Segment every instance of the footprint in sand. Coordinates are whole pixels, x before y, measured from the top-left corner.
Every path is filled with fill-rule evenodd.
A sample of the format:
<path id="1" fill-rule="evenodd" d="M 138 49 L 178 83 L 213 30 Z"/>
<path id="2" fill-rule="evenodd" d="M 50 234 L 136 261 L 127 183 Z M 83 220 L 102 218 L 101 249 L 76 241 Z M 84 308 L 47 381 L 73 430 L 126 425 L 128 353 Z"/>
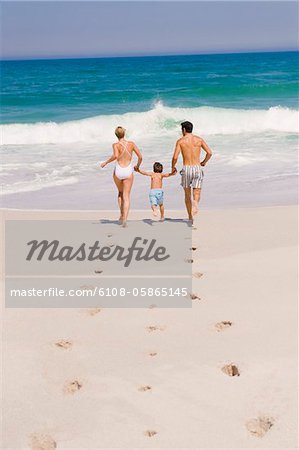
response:
<path id="1" fill-rule="evenodd" d="M 191 264 L 195 261 L 192 259 L 184 259 L 184 262 L 188 263 L 192 263 Z"/>
<path id="2" fill-rule="evenodd" d="M 101 309 L 102 308 L 92 308 L 84 310 L 84 313 L 89 316 L 94 316 L 99 313 L 100 313 Z"/>
<path id="3" fill-rule="evenodd" d="M 191 293 L 190 296 L 191 300 L 194 300 L 192 301 L 196 300 L 200 300 L 202 299 L 198 296 L 199 295 L 195 293 Z"/>
<path id="4" fill-rule="evenodd" d="M 107 237 L 109 238 L 113 236 L 112 234 L 108 234 Z"/>
<path id="5" fill-rule="evenodd" d="M 95 270 L 94 272 L 95 274 L 99 274 L 103 273 L 103 270 Z"/>
<path id="6" fill-rule="evenodd" d="M 203 273 L 198 272 L 194 272 L 196 273 L 193 273 L 193 277 L 195 278 L 199 278 L 198 279 L 202 277 L 203 275 Z"/>
<path id="7" fill-rule="evenodd" d="M 190 250 L 195 251 L 197 250 L 197 247 L 191 247 Z"/>
<path id="8" fill-rule="evenodd" d="M 231 327 L 233 323 L 230 321 L 222 321 L 215 324 L 216 331 L 217 330 L 219 332 Z"/>
<path id="9" fill-rule="evenodd" d="M 72 341 L 64 339 L 63 339 L 56 341 L 54 344 L 56 347 L 64 349 L 69 349 L 71 348 L 73 344 Z"/>
<path id="10" fill-rule="evenodd" d="M 250 434 L 257 437 L 263 437 L 270 429 L 274 424 L 274 419 L 270 417 L 264 416 L 260 417 L 251 419 L 246 422 L 246 427 Z"/>
<path id="11" fill-rule="evenodd" d="M 156 435 L 157 433 L 156 431 L 152 430 L 146 430 L 144 433 L 144 435 L 148 437 L 152 437 Z"/>
<path id="12" fill-rule="evenodd" d="M 146 327 L 146 330 L 150 333 L 156 331 L 163 331 L 165 330 L 165 326 L 150 326 Z"/>
<path id="13" fill-rule="evenodd" d="M 150 306 L 149 304 L 149 309 L 153 309 L 157 307 L 157 305 L 155 304 L 151 304 Z"/>
<path id="14" fill-rule="evenodd" d="M 57 444 L 54 439 L 50 436 L 45 434 L 34 434 L 30 436 L 30 448 L 33 450 L 54 450 L 57 448 Z"/>
<path id="15" fill-rule="evenodd" d="M 89 285 L 83 285 L 78 287 L 82 290 L 94 290 L 95 286 Z"/>
<path id="16" fill-rule="evenodd" d="M 64 388 L 63 390 L 65 394 L 70 394 L 72 395 L 79 391 L 83 386 L 82 382 L 81 382 L 77 380 L 73 380 L 65 383 Z"/>
<path id="17" fill-rule="evenodd" d="M 148 391 L 152 389 L 151 386 L 147 385 L 143 385 L 145 386 L 141 386 L 137 389 L 139 390 L 137 391 L 144 392 Z"/>
<path id="18" fill-rule="evenodd" d="M 150 352 L 148 355 L 151 357 L 155 357 L 157 354 L 157 352 Z"/>
<path id="19" fill-rule="evenodd" d="M 229 364 L 224 366 L 223 366 L 221 370 L 226 374 L 231 377 L 238 376 L 240 376 L 240 374 L 239 370 L 237 366 L 233 364 Z"/>

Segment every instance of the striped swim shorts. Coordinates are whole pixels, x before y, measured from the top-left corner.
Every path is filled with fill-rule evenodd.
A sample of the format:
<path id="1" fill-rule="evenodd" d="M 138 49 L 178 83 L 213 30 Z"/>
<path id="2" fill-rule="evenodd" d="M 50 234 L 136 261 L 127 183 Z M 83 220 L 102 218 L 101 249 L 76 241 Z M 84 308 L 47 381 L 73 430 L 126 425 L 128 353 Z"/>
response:
<path id="1" fill-rule="evenodd" d="M 181 177 L 181 186 L 184 188 L 201 188 L 203 180 L 204 174 L 203 170 L 201 165 L 195 165 L 191 166 L 183 166 L 182 170 L 180 171 Z"/>

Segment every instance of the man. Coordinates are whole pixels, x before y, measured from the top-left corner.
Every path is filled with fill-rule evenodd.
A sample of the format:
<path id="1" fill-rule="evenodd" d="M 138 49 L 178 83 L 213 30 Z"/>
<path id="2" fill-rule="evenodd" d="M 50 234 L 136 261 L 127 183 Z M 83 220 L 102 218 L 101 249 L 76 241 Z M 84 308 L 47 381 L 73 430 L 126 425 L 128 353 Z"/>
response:
<path id="1" fill-rule="evenodd" d="M 186 121 L 181 124 L 183 137 L 177 141 L 172 160 L 172 170 L 176 171 L 176 166 L 179 154 L 182 153 L 183 161 L 183 168 L 181 171 L 181 184 L 185 192 L 185 202 L 189 220 L 193 221 L 193 217 L 198 211 L 198 206 L 200 198 L 203 178 L 204 174 L 202 169 L 208 162 L 212 155 L 212 151 L 203 139 L 191 133 L 193 130 L 193 123 Z M 207 154 L 201 163 L 200 158 L 201 149 Z"/>

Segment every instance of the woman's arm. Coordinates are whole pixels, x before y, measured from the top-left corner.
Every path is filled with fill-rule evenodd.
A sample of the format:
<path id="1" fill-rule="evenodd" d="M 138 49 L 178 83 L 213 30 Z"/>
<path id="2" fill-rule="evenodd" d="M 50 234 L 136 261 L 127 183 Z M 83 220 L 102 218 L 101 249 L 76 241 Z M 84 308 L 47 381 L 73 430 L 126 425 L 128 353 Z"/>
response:
<path id="1" fill-rule="evenodd" d="M 137 172 L 143 175 L 147 176 L 151 176 L 152 174 L 152 173 L 144 171 L 138 168 L 139 169 L 135 169 Z"/>
<path id="2" fill-rule="evenodd" d="M 133 143 L 133 150 L 137 156 L 138 158 L 137 165 L 133 168 L 137 171 L 138 171 L 142 161 L 142 156 L 140 151 L 136 145 L 137 144 Z"/>
<path id="3" fill-rule="evenodd" d="M 117 149 L 115 144 L 113 144 L 113 155 L 107 160 L 101 164 L 101 168 L 103 168 L 108 164 L 112 162 L 117 159 L 118 154 Z"/>

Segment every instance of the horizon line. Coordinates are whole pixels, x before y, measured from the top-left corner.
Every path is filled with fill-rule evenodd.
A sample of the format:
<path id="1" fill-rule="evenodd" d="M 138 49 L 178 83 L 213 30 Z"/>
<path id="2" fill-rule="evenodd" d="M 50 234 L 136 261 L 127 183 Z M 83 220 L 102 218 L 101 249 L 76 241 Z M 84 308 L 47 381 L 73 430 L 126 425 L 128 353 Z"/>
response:
<path id="1" fill-rule="evenodd" d="M 287 48 L 289 49 L 269 49 L 247 50 L 243 51 L 239 50 L 217 51 L 211 51 L 195 53 L 175 53 L 134 55 L 130 54 L 126 55 L 108 55 L 100 56 L 92 55 L 84 56 L 80 55 L 76 56 L 75 55 L 67 56 L 56 55 L 45 57 L 41 56 L 31 57 L 26 56 L 24 57 L 0 58 L 1 62 L 34 61 L 66 60 L 87 59 L 107 59 L 142 58 L 167 57 L 184 56 L 202 56 L 232 54 L 244 54 L 267 53 L 274 53 L 299 52 L 299 48 L 293 49 Z"/>

